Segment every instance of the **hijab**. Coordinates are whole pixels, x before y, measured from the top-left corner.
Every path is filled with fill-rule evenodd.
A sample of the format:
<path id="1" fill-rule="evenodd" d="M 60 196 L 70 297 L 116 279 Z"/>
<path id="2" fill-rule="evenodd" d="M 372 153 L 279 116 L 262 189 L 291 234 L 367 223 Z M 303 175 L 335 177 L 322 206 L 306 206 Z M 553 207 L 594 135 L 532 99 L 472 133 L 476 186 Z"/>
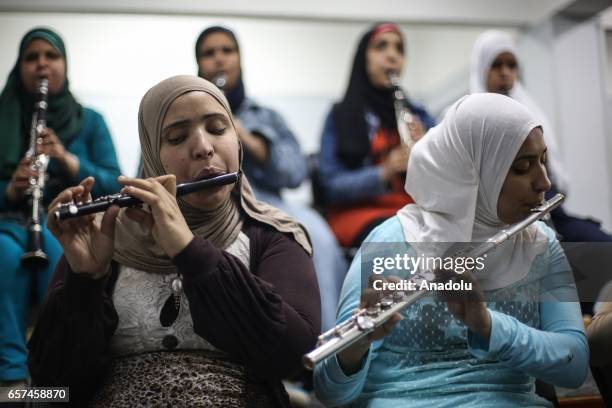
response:
<path id="1" fill-rule="evenodd" d="M 246 177 L 242 174 L 228 198 L 217 208 L 210 210 L 195 208 L 180 197 L 177 200 L 182 213 L 193 234 L 202 236 L 219 249 L 225 249 L 235 241 L 243 226 L 245 217 L 267 224 L 280 232 L 287 233 L 310 254 L 312 254 L 311 244 L 304 228 L 283 212 L 262 202 L 256 200 Z M 235 131 L 235 127 L 228 103 L 221 91 L 208 81 L 194 76 L 183 75 L 169 78 L 156 85 L 145 94 L 141 102 L 138 115 L 139 134 L 143 158 L 143 177 L 156 177 L 165 174 L 160 157 L 162 122 L 172 102 L 183 94 L 194 91 L 205 92 L 216 100 L 225 110 Z M 151 232 L 127 217 L 123 211 L 118 216 L 115 239 L 115 260 L 124 265 L 149 272 L 172 273 L 176 271 L 175 266 L 155 241 Z M 242 164 L 241 148 L 235 153 L 240 156 L 240 168 Z"/>
<path id="2" fill-rule="evenodd" d="M 392 23 L 382 23 L 376 25 L 363 35 L 359 43 L 353 62 L 349 83 L 342 101 L 335 105 L 332 110 L 334 122 L 338 136 L 338 155 L 345 164 L 352 168 L 359 167 L 370 151 L 370 141 L 365 116 L 366 110 L 371 110 L 377 115 L 381 122 L 380 127 L 388 129 L 397 129 L 394 107 L 393 88 L 387 88 L 382 89 L 374 86 L 369 79 L 366 68 L 366 57 L 368 45 L 377 36 L 386 32 L 395 32 L 403 38 L 399 27 Z"/>
<path id="3" fill-rule="evenodd" d="M 405 240 L 419 252 L 422 248 L 433 256 L 441 256 L 447 248 L 447 244 L 463 242 L 484 242 L 506 226 L 497 215 L 498 199 L 507 174 L 516 155 L 530 132 L 541 124 L 523 105 L 501 94 L 482 93 L 463 97 L 448 110 L 441 124 L 431 129 L 414 147 L 409 161 L 405 189 L 416 202 L 402 208 L 398 213 Z M 532 224 L 514 237 L 506 241 L 488 256 L 484 270 L 473 273 L 484 290 L 491 290 L 506 287 L 526 276 L 535 257 L 545 249 L 541 244 L 547 242 L 546 235 L 537 224 Z"/>
<path id="4" fill-rule="evenodd" d="M 37 95 L 32 95 L 25 89 L 20 77 L 20 64 L 26 50 L 32 41 L 40 38 L 52 45 L 66 61 L 66 73 L 67 71 L 67 56 L 64 42 L 58 34 L 48 28 L 34 28 L 24 35 L 19 46 L 19 54 L 17 60 L 10 73 L 0 96 L 0 129 L 2 129 L 2 136 L 0 140 L 0 178 L 9 178 L 18 164 L 28 147 L 31 122 Z M 69 82 L 66 75 L 63 89 L 57 94 L 49 94 L 46 116 L 47 127 L 52 128 L 65 146 L 77 135 L 83 125 L 84 116 L 82 107 L 75 99 L 69 89 Z"/>
<path id="5" fill-rule="evenodd" d="M 470 73 L 470 93 L 487 92 L 486 83 L 493 61 L 502 53 L 507 52 L 513 54 L 518 61 L 518 54 L 513 39 L 506 33 L 495 30 L 489 30 L 481 34 L 474 44 L 471 60 Z M 567 191 L 569 181 L 565 170 L 560 159 L 559 144 L 554 131 L 545 114 L 525 89 L 521 82 L 517 79 L 508 96 L 518 101 L 530 110 L 541 123 L 548 151 L 548 167 L 555 184 L 561 191 Z"/>

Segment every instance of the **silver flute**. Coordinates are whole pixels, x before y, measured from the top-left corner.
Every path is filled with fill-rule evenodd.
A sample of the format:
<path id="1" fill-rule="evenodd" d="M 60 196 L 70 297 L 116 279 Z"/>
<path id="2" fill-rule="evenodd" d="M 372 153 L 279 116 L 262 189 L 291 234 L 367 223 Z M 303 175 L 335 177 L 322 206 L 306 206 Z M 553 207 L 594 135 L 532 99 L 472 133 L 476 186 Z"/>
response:
<path id="1" fill-rule="evenodd" d="M 396 291 L 392 294 L 384 297 L 376 305 L 366 308 L 360 309 L 347 320 L 319 336 L 316 349 L 303 356 L 302 360 L 305 367 L 311 370 L 319 363 L 329 357 L 341 351 L 371 334 L 375 329 L 383 324 L 393 316 L 429 293 L 427 290 L 416 290 L 408 292 Z M 561 205 L 565 198 L 564 194 L 558 194 L 541 205 L 531 210 L 532 214 L 523 220 L 501 231 L 481 244 L 467 251 L 467 256 L 474 258 L 480 257 L 497 247 L 536 221 L 545 217 L 554 209 Z M 425 271 L 414 275 L 410 278 L 419 288 L 421 280 L 430 280 L 430 276 L 434 275 L 434 271 Z"/>
<path id="2" fill-rule="evenodd" d="M 30 161 L 31 169 L 36 172 L 36 176 L 29 178 L 29 186 L 26 193 L 29 197 L 28 201 L 29 209 L 27 228 L 28 239 L 27 244 L 26 251 L 21 258 L 21 262 L 24 266 L 36 268 L 45 266 L 48 262 L 48 258 L 43 249 L 41 221 L 43 207 L 42 203 L 44 190 L 47 176 L 47 168 L 49 161 L 48 155 L 41 153 L 37 153 L 37 147 L 41 142 L 41 134 L 46 127 L 46 115 L 48 103 L 48 79 L 43 78 L 38 81 L 38 98 L 36 102 L 32 118 L 30 134 L 30 144 L 26 156 Z"/>
<path id="3" fill-rule="evenodd" d="M 121 208 L 126 207 L 140 207 L 143 203 L 141 200 L 127 194 L 119 193 L 96 198 L 96 200 L 80 203 L 61 203 L 53 213 L 53 215 L 58 222 L 66 219 L 73 218 L 105 211 L 111 206 L 115 205 Z M 207 179 L 184 183 L 177 185 L 176 196 L 181 196 L 205 189 L 212 188 L 234 183 L 238 181 L 240 177 L 240 172 L 231 172 Z"/>
<path id="4" fill-rule="evenodd" d="M 394 72 L 389 73 L 389 80 L 393 89 L 394 108 L 398 132 L 402 141 L 410 150 L 416 142 L 410 128 L 415 127 L 414 117 L 412 113 L 406 105 L 407 98 L 403 90 L 400 85 L 400 81 L 399 76 Z"/>

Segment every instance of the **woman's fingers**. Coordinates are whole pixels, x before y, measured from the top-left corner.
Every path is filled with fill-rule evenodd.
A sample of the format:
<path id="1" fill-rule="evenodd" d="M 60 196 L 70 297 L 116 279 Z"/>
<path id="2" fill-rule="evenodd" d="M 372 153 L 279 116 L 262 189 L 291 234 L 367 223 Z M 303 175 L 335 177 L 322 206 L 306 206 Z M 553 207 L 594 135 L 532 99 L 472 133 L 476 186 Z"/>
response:
<path id="1" fill-rule="evenodd" d="M 92 189 L 95 182 L 94 178 L 90 176 L 86 178 L 79 183 L 80 186 L 83 186 L 83 191 L 80 197 L 82 201 L 89 201 L 92 199 L 91 194 Z"/>
<path id="2" fill-rule="evenodd" d="M 128 178 L 124 176 L 120 176 L 118 180 L 122 185 L 136 187 L 159 195 L 165 191 L 169 192 L 173 197 L 176 193 L 176 177 L 170 173 L 169 175 L 165 175 L 154 178 L 141 179 L 135 178 Z"/>
<path id="3" fill-rule="evenodd" d="M 152 208 L 157 207 L 161 201 L 161 197 L 157 194 L 148 190 L 142 189 L 133 185 L 129 185 L 120 190 L 124 193 L 139 199 L 144 203 L 149 205 Z"/>
<path id="4" fill-rule="evenodd" d="M 114 238 L 116 222 L 117 217 L 120 211 L 119 207 L 115 205 L 111 205 L 105 212 L 102 218 L 101 225 L 101 232 L 105 235 L 110 239 L 114 241 Z"/>
<path id="5" fill-rule="evenodd" d="M 81 197 L 88 197 L 94 182 L 93 176 L 82 180 L 78 186 L 68 188 L 57 196 L 48 207 L 48 214 L 53 214 L 56 209 L 62 204 L 67 203 L 76 203 L 83 201 Z M 82 216 L 65 220 L 60 223 L 56 221 L 54 216 L 50 215 L 48 218 L 47 224 L 52 232 L 53 233 L 61 234 L 62 231 L 71 230 L 75 230 L 86 227 L 88 225 L 94 220 L 95 216 L 93 215 Z"/>
<path id="6" fill-rule="evenodd" d="M 69 202 L 72 201 L 73 193 L 73 188 L 68 188 L 61 192 L 51 203 L 48 208 L 47 226 L 54 236 L 59 237 L 61 234 L 61 229 L 58 222 L 53 215 L 54 211 L 58 208 L 61 203 Z M 79 186 L 78 188 L 83 188 Z"/>
<path id="7" fill-rule="evenodd" d="M 137 208 L 127 208 L 125 212 L 126 216 L 137 223 L 143 225 L 147 228 L 152 228 L 153 222 L 152 215 L 147 212 L 141 209 Z"/>
<path id="8" fill-rule="evenodd" d="M 164 175 L 156 178 L 155 180 L 167 190 L 172 196 L 176 196 L 176 176 L 172 174 L 167 174 L 169 175 Z"/>

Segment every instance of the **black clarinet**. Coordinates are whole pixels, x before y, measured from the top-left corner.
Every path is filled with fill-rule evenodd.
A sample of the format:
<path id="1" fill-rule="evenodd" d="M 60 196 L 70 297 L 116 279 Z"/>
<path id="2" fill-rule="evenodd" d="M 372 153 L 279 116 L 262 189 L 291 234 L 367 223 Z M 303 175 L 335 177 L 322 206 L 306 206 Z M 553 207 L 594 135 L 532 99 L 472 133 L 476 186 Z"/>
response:
<path id="1" fill-rule="evenodd" d="M 38 88 L 38 99 L 35 105 L 30 132 L 30 146 L 25 156 L 31 161 L 31 167 L 36 173 L 35 177 L 30 178 L 27 192 L 29 208 L 27 227 L 28 238 L 26 252 L 22 255 L 21 260 L 22 265 L 29 268 L 40 268 L 48 265 L 48 258 L 43 249 L 43 242 L 41 222 L 43 206 L 42 203 L 44 190 L 47 174 L 47 168 L 49 161 L 48 155 L 42 154 L 37 154 L 36 148 L 40 141 L 40 134 L 46 127 L 46 118 L 48 91 L 48 79 L 43 78 L 39 81 Z"/>
<path id="2" fill-rule="evenodd" d="M 55 210 L 53 214 L 56 220 L 59 221 L 105 211 L 112 205 L 116 205 L 120 207 L 138 207 L 143 204 L 142 200 L 126 194 L 118 193 L 101 197 L 89 202 L 81 203 L 66 203 L 62 204 Z M 176 197 L 199 191 L 205 189 L 212 188 L 235 183 L 239 180 L 240 172 L 232 172 L 208 179 L 184 183 L 177 185 Z"/>

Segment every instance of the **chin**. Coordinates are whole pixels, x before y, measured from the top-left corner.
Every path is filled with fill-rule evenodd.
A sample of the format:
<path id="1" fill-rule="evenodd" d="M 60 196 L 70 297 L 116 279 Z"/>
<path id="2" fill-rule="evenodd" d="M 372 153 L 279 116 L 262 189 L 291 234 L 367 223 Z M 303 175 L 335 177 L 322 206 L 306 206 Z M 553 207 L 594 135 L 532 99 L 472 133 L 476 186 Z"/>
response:
<path id="1" fill-rule="evenodd" d="M 206 190 L 198 192 L 191 194 L 187 197 L 185 197 L 185 201 L 192 206 L 199 209 L 206 210 L 212 210 L 220 206 L 222 202 L 228 199 L 229 193 L 222 188 L 217 188 L 216 191 L 210 190 Z"/>

